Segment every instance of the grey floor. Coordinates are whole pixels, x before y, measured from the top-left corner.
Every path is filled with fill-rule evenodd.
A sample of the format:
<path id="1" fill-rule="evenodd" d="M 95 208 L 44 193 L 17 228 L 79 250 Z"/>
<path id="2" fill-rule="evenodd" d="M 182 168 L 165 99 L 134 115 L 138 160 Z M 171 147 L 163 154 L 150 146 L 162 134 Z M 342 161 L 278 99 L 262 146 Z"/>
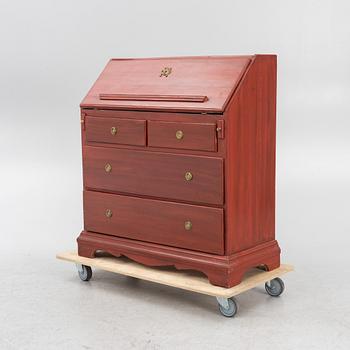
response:
<path id="1" fill-rule="evenodd" d="M 93 279 L 88 283 L 78 280 L 74 264 L 55 260 L 54 256 L 44 254 L 2 256 L 1 271 L 0 306 L 0 349 L 202 349 L 343 349 L 350 350 L 350 279 L 344 277 L 344 266 L 324 268 L 321 274 L 318 266 L 296 266 L 296 271 L 285 276 L 286 290 L 284 295 L 279 298 L 270 298 L 264 291 L 262 286 L 238 296 L 239 312 L 234 319 L 225 318 L 218 313 L 216 302 L 214 298 L 183 291 L 94 269 Z"/>

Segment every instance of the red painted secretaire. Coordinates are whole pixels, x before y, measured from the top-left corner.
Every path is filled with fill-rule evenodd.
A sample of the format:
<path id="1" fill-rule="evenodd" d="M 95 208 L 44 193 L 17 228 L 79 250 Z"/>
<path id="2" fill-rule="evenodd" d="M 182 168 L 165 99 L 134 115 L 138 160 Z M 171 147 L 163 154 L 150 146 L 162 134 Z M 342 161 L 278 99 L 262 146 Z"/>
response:
<path id="1" fill-rule="evenodd" d="M 280 249 L 275 238 L 275 170 L 276 96 L 276 56 L 272 55 L 155 58 L 147 59 L 111 59 L 81 104 L 84 195 L 84 229 L 78 238 L 78 252 L 80 256 L 93 257 L 100 249 L 116 256 L 123 255 L 143 264 L 154 266 L 172 265 L 179 269 L 191 269 L 203 272 L 213 284 L 230 288 L 239 283 L 243 275 L 249 268 L 262 265 L 269 269 L 277 268 L 280 263 Z"/>

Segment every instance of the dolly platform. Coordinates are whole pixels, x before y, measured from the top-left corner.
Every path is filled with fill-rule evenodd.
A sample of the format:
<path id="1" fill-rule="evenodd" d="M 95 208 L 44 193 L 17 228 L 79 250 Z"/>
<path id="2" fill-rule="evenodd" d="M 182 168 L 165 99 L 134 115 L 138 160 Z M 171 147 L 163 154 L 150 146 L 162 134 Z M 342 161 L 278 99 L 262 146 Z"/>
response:
<path id="1" fill-rule="evenodd" d="M 279 277 L 284 274 L 293 270 L 293 266 L 283 264 L 278 268 L 271 271 L 267 271 L 256 268 L 251 270 L 245 275 L 243 280 L 240 284 L 230 288 L 224 288 L 210 284 L 207 278 L 203 275 L 194 271 L 179 271 L 173 268 L 159 268 L 143 266 L 124 257 L 118 258 L 104 255 L 96 258 L 87 258 L 79 256 L 75 251 L 57 254 L 57 258 L 63 260 L 76 263 L 80 279 L 84 281 L 89 281 L 92 276 L 92 267 L 120 274 L 182 289 L 198 293 L 216 297 L 221 314 L 227 317 L 233 317 L 236 313 L 238 308 L 236 300 L 232 297 L 265 283 L 265 289 L 268 294 L 274 297 L 280 296 L 284 290 L 284 283 Z"/>

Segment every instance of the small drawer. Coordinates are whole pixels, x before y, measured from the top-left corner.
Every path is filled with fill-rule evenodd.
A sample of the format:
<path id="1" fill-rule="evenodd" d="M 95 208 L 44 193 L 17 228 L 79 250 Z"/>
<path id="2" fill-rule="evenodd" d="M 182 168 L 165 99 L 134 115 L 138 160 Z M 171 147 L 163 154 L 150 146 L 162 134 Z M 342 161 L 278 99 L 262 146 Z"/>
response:
<path id="1" fill-rule="evenodd" d="M 142 146 L 146 146 L 146 121 L 144 120 L 125 119 L 117 118 L 107 118 L 86 116 L 85 123 L 85 133 L 87 142 L 93 142 L 108 143 L 132 145 Z"/>
<path id="2" fill-rule="evenodd" d="M 85 146 L 83 152 L 84 186 L 89 189 L 144 195 L 167 199 L 181 200 L 206 204 L 223 205 L 223 159 L 205 156 L 182 155 L 147 151 Z"/>
<path id="3" fill-rule="evenodd" d="M 111 194 L 88 191 L 84 191 L 84 220 L 85 230 L 110 235 L 167 245 L 171 246 L 217 254 L 224 254 L 223 216 L 223 209 L 176 203 Z"/>
<path id="4" fill-rule="evenodd" d="M 216 151 L 217 149 L 216 123 L 196 123 L 178 122 L 156 121 L 148 121 L 148 146 L 172 148 L 211 151 Z"/>

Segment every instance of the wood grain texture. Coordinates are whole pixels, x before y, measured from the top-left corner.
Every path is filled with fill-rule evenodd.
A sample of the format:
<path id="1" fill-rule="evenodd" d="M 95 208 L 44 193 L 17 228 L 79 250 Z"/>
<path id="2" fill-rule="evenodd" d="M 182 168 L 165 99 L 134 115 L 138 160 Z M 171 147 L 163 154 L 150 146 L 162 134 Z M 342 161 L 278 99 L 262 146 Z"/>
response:
<path id="1" fill-rule="evenodd" d="M 120 144 L 144 146 L 146 145 L 146 120 L 140 120 L 116 118 L 99 118 L 87 116 L 85 119 L 86 141 L 89 142 L 95 142 Z M 115 134 L 112 134 L 111 129 L 115 127 Z"/>
<path id="2" fill-rule="evenodd" d="M 215 123 L 190 123 L 184 122 L 152 121 L 148 121 L 148 146 L 158 147 L 201 150 L 210 151 L 216 151 L 217 147 L 216 127 L 217 127 Z M 181 139 L 177 139 L 176 134 L 179 131 L 183 132 L 183 136 Z"/>
<path id="3" fill-rule="evenodd" d="M 184 102 L 193 102 L 202 103 L 208 100 L 208 96 L 194 95 L 156 95 L 134 94 L 101 94 L 99 95 L 101 100 L 117 100 L 140 101 L 151 101 Z"/>
<path id="4" fill-rule="evenodd" d="M 83 231 L 78 238 L 78 252 L 79 256 L 91 258 L 95 257 L 97 251 L 104 251 L 118 257 L 122 255 L 142 264 L 150 266 L 174 266 L 180 270 L 193 270 L 200 271 L 206 275 L 212 284 L 224 287 L 232 287 L 240 283 L 245 273 L 252 267 L 263 265 L 270 271 L 280 266 L 279 254 L 280 252 L 277 242 L 273 241 L 265 243 L 239 253 L 228 256 L 217 255 L 178 248 L 134 240 L 110 236 L 98 233 Z"/>
<path id="5" fill-rule="evenodd" d="M 56 255 L 57 259 L 93 267 L 107 271 L 140 279 L 177 288 L 211 296 L 220 296 L 226 298 L 230 298 L 235 296 L 283 275 L 294 270 L 293 266 L 285 264 L 272 271 L 264 271 L 260 269 L 250 269 L 239 285 L 231 288 L 225 288 L 214 286 L 202 275 L 194 271 L 179 271 L 172 268 L 166 269 L 160 269 L 147 267 L 134 262 L 125 258 L 117 258 L 109 256 L 99 256 L 93 259 L 82 257 L 75 252 L 63 252 Z"/>
<path id="6" fill-rule="evenodd" d="M 193 202 L 219 205 L 223 204 L 223 160 L 218 158 L 158 153 L 121 149 L 115 149 L 85 146 L 83 152 L 84 185 L 88 188 L 92 189 L 144 195 L 148 196 Z M 186 181 L 185 172 L 190 172 L 194 175 L 192 181 Z M 108 162 L 112 167 L 112 171 L 106 174 L 105 167 Z"/>
<path id="7" fill-rule="evenodd" d="M 224 73 L 222 67 L 232 64 L 232 60 L 211 60 L 209 69 L 202 66 L 206 59 L 195 59 L 143 60 L 118 62 L 118 68 L 113 64 L 102 74 L 108 77 L 98 81 L 82 105 L 82 129 L 84 184 L 85 189 L 132 197 L 129 203 L 141 203 L 137 200 L 169 201 L 165 206 L 193 204 L 193 209 L 199 206 L 207 209 L 224 210 L 224 245 L 220 229 L 214 232 L 210 243 L 208 232 L 203 228 L 204 243 L 199 239 L 193 244 L 174 247 L 178 235 L 161 235 L 147 226 L 146 238 L 137 234 L 144 219 L 129 222 L 133 237 L 123 238 L 102 233 L 104 226 L 94 228 L 97 232 L 83 231 L 78 239 L 79 254 L 86 257 L 93 257 L 96 250 L 104 250 L 116 256 L 124 255 L 145 265 L 156 266 L 172 265 L 179 269 L 193 269 L 205 273 L 212 284 L 229 287 L 239 283 L 246 270 L 262 264 L 270 270 L 278 268 L 280 261 L 280 249 L 275 238 L 275 164 L 276 102 L 276 55 L 257 55 L 243 58 L 244 63 L 239 73 L 224 75 L 237 68 L 232 67 Z M 149 127 L 148 139 L 144 145 L 87 141 L 86 120 L 91 117 L 110 123 L 110 119 L 129 119 L 135 121 L 145 121 Z M 203 103 L 156 101 L 100 101 L 94 106 L 100 92 L 106 93 L 170 95 L 183 94 L 207 95 L 209 100 Z M 136 84 L 157 71 L 159 62 L 174 62 L 172 73 L 167 77 L 161 77 L 155 83 L 151 80 L 140 89 Z M 137 67 L 131 72 L 125 69 L 121 76 L 125 82 L 126 91 L 114 91 L 113 80 L 121 65 L 125 67 Z M 186 66 L 190 61 L 193 67 L 192 73 L 207 72 L 201 76 L 170 79 L 173 73 L 182 74 L 181 66 Z M 184 136 L 181 148 L 174 137 L 178 125 L 183 125 Z M 137 209 L 137 215 L 143 211 L 151 216 L 157 211 L 143 206 Z M 193 174 L 193 179 L 186 182 L 184 174 L 189 171 Z M 113 170 L 107 174 L 104 169 L 107 162 L 111 164 Z M 219 79 L 207 90 L 207 82 L 212 79 Z M 213 62 L 218 63 L 221 68 L 211 72 Z M 115 234 L 122 235 L 118 228 L 113 228 Z M 199 214 L 205 224 L 205 214 Z M 159 243 L 142 242 L 141 239 Z M 89 217 L 95 215 L 92 208 Z"/>
<path id="8" fill-rule="evenodd" d="M 245 74 L 241 83 L 228 107 L 228 111 L 225 115 L 228 134 L 227 138 L 226 194 L 226 254 L 231 254 L 254 246 L 275 239 L 275 145 L 276 123 L 276 55 L 257 55 Z"/>
<path id="9" fill-rule="evenodd" d="M 252 56 L 210 56 L 204 57 L 161 58 L 149 59 L 129 59 L 111 60 L 107 65 L 81 104 L 81 107 L 108 109 L 157 110 L 164 110 L 195 111 L 222 112 L 230 98 L 252 57 Z M 100 94 L 107 95 L 151 95 L 155 96 L 172 95 L 206 96 L 208 98 L 202 103 L 187 101 L 163 101 L 111 100 L 100 100 Z M 171 67 L 173 72 L 167 77 L 159 76 L 164 67 Z"/>
<path id="10" fill-rule="evenodd" d="M 193 123 L 216 124 L 217 127 L 221 127 L 221 123 L 223 122 L 223 115 L 217 115 L 197 113 L 185 113 L 163 112 L 135 111 L 123 111 L 88 109 L 82 109 L 82 115 L 86 115 L 83 119 L 90 117 L 103 118 L 108 118 L 140 120 L 147 120 L 147 123 L 151 121 L 185 123 Z M 182 149 L 174 148 L 167 150 L 173 154 L 183 154 L 202 155 L 214 156 L 213 151 L 209 151 L 192 149 L 186 152 Z M 217 137 L 217 148 L 215 153 L 215 157 L 220 158 L 225 158 L 225 151 L 226 143 L 222 136 L 222 132 L 220 132 L 220 138 Z M 140 146 L 106 143 L 102 143 L 94 142 L 94 146 L 117 148 L 133 149 L 140 150 Z M 153 152 L 159 152 L 164 153 L 164 147 L 148 146 L 144 150 L 150 150 Z M 86 131 L 82 127 L 83 147 L 87 144 L 85 138 Z"/>
<path id="11" fill-rule="evenodd" d="M 224 250 L 223 221 L 223 209 L 213 208 L 145 199 L 88 191 L 84 191 L 84 214 L 85 230 L 155 243 L 218 254 L 223 254 Z M 185 224 L 189 220 L 192 225 L 190 230 L 185 230 Z M 107 210 L 111 210 L 112 216 L 108 218 L 105 214 Z"/>

